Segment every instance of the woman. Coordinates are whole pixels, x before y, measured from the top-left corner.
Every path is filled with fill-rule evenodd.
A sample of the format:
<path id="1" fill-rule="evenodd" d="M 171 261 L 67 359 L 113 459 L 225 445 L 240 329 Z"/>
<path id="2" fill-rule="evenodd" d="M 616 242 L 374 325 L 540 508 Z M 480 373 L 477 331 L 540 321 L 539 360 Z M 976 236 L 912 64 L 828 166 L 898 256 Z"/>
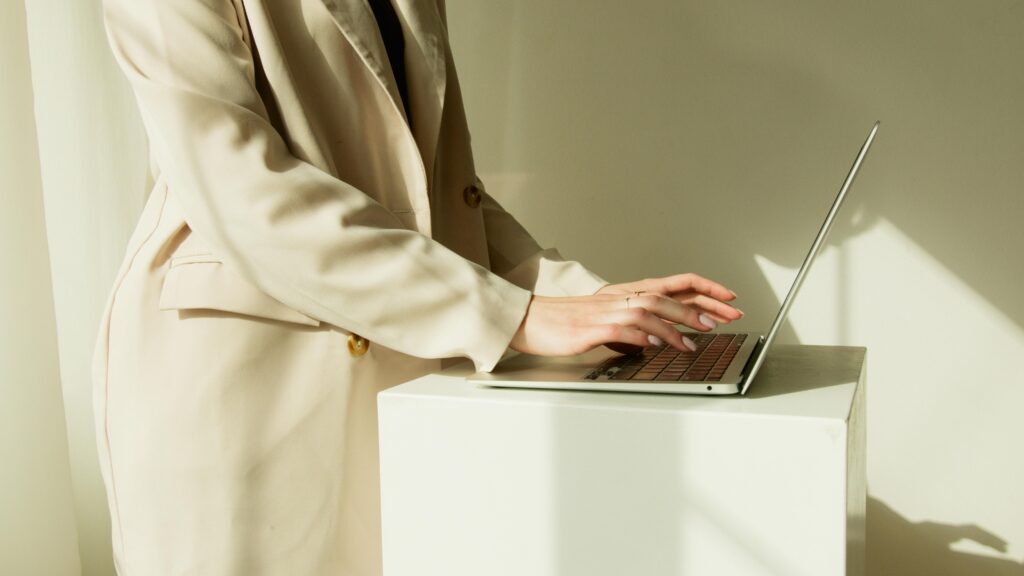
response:
<path id="1" fill-rule="evenodd" d="M 690 274 L 613 286 L 552 250 L 544 250 L 488 195 L 475 172 L 459 85 L 448 44 L 443 0 L 395 0 L 395 4 L 361 0 L 104 0 L 104 15 L 110 46 L 136 97 L 150 141 L 154 185 L 108 300 L 94 360 L 96 422 L 101 463 L 112 517 L 114 558 L 121 576 L 157 574 L 237 574 L 380 575 L 381 569 L 375 394 L 384 388 L 439 369 L 442 358 L 470 358 L 478 370 L 490 371 L 508 347 L 530 354 L 571 355 L 603 344 L 634 347 L 663 341 L 680 349 L 692 346 L 672 325 L 704 330 L 739 317 L 726 287 Z"/>

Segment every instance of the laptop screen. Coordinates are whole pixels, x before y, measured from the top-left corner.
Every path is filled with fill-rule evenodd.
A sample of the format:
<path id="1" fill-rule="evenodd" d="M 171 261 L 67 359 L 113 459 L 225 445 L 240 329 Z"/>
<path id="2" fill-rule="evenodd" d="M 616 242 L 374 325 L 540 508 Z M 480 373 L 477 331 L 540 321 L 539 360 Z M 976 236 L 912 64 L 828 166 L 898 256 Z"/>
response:
<path id="1" fill-rule="evenodd" d="M 823 245 L 837 213 L 845 197 L 855 178 L 860 166 L 870 148 L 881 121 L 876 121 L 871 129 L 839 191 L 813 243 L 800 268 L 786 297 L 783 302 L 775 319 L 760 348 L 755 351 L 751 366 L 745 378 L 741 394 L 745 394 L 751 383 L 764 362 L 767 352 L 784 322 L 791 306 L 810 268 L 811 264 Z"/>

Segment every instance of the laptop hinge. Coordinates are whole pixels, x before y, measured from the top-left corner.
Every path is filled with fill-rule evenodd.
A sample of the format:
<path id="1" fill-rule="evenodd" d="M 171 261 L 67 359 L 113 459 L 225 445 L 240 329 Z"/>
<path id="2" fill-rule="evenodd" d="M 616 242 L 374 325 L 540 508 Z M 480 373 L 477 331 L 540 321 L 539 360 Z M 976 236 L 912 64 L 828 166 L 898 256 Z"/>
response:
<path id="1" fill-rule="evenodd" d="M 748 375 L 753 363 L 757 360 L 763 348 L 766 339 L 765 335 L 761 335 L 759 338 L 747 360 L 741 372 L 742 377 L 740 381 L 741 384 L 745 384 Z"/>

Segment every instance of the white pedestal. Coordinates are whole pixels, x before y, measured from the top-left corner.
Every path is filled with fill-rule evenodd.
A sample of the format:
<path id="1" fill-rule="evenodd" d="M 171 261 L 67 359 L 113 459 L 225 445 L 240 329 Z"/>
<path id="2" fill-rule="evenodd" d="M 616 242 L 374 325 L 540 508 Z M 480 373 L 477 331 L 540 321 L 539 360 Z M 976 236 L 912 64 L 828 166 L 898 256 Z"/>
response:
<path id="1" fill-rule="evenodd" d="M 750 575 L 821 576 L 863 574 L 865 485 L 864 466 L 864 348 L 796 346 L 775 348 L 747 397 L 707 397 L 480 388 L 462 379 L 472 370 L 466 364 L 389 389 L 379 394 L 384 562 L 385 576 L 573 576 Z"/>

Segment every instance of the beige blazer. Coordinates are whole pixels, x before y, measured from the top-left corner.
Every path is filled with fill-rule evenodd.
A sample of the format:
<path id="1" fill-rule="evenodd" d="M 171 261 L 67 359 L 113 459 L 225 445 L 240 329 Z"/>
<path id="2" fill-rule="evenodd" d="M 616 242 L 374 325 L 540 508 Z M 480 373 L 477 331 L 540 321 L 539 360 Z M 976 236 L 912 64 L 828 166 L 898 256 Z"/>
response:
<path id="1" fill-rule="evenodd" d="M 487 193 L 475 170 L 458 80 L 449 47 L 444 0 L 393 0 L 403 28 L 412 124 L 410 130 L 372 12 L 364 0 L 104 0 L 104 21 L 113 55 L 131 85 L 149 138 L 154 186 L 131 238 L 99 326 L 93 366 L 98 447 L 111 513 L 114 558 L 121 575 L 166 574 L 381 574 L 375 395 L 381 389 L 437 369 L 442 358 L 468 357 L 480 371 L 494 368 L 525 314 L 532 293 L 551 295 L 591 294 L 605 283 L 580 265 L 544 249 Z"/>

